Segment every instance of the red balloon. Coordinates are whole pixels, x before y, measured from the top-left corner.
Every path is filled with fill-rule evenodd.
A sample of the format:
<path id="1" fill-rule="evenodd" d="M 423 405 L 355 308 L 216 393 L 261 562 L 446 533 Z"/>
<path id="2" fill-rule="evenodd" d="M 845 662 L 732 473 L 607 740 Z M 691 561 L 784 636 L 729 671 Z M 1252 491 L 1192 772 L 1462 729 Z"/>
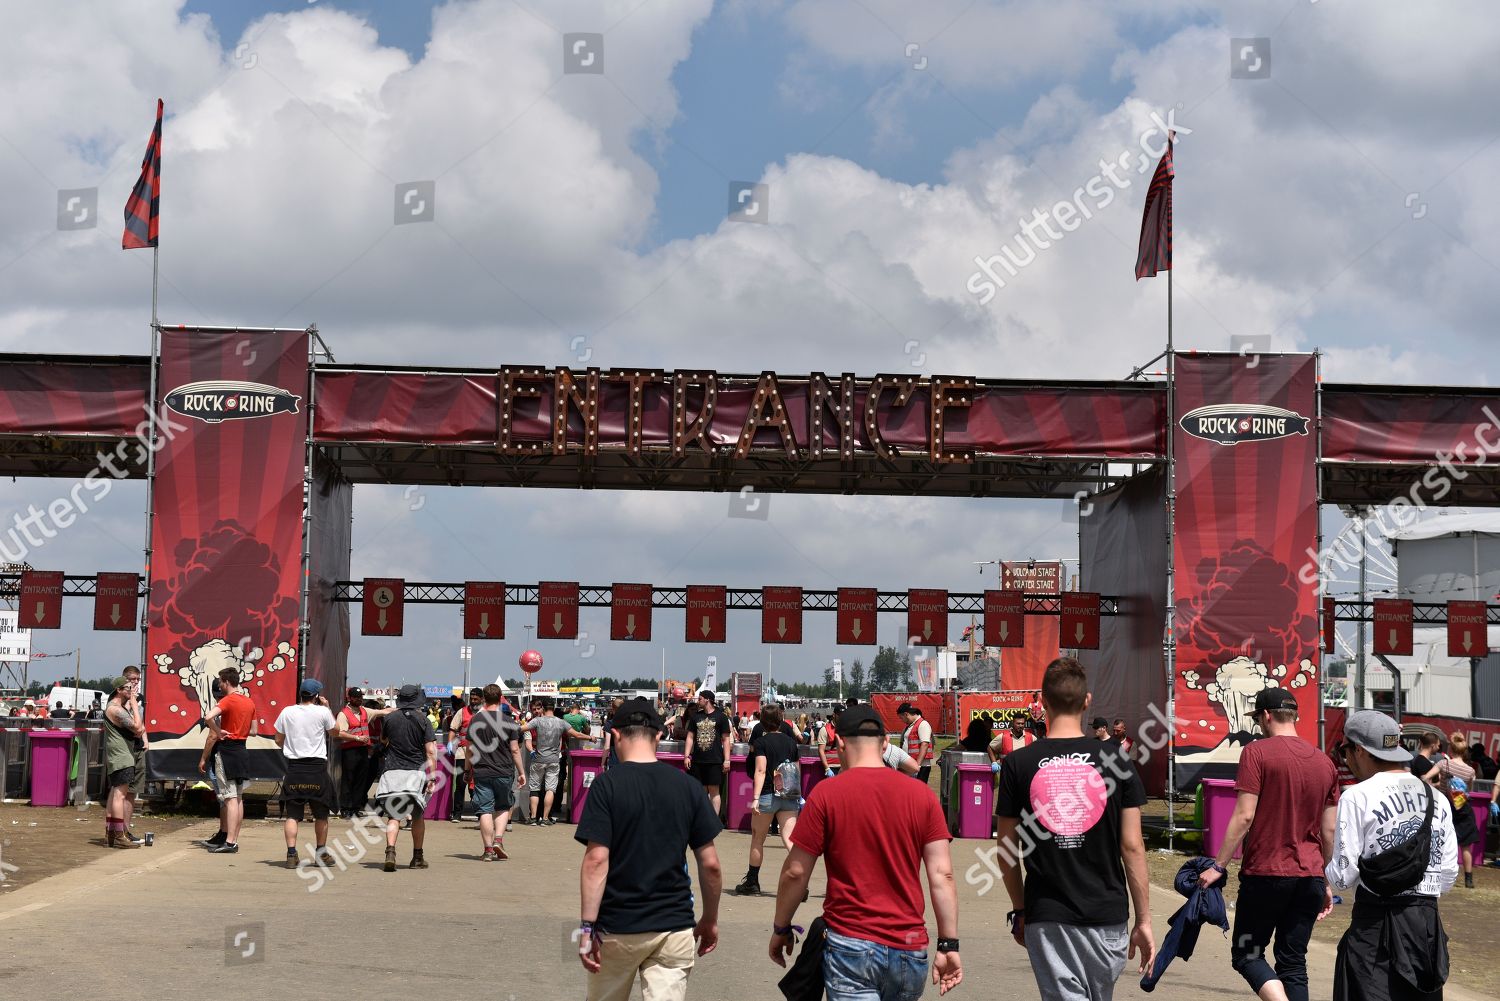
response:
<path id="1" fill-rule="evenodd" d="M 532 650 L 527 650 L 520 655 L 519 660 L 519 667 L 527 674 L 535 673 L 541 670 L 543 663 L 542 655 L 538 651 Z"/>

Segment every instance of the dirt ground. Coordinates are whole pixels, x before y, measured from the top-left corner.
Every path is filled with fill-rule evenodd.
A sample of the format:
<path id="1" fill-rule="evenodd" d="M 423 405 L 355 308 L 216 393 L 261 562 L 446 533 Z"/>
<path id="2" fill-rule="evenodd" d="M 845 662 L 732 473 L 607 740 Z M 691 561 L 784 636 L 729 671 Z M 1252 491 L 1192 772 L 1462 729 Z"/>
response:
<path id="1" fill-rule="evenodd" d="M 24 804 L 0 804 L 0 893 L 5 893 L 94 860 L 103 855 L 124 850 L 106 848 L 103 809 L 96 805 L 83 808 L 34 808 Z M 204 819 L 196 816 L 151 816 L 138 814 L 133 827 L 138 837 L 149 831 L 158 835 L 175 831 Z M 132 851 L 145 854 L 153 849 L 137 849 Z"/>

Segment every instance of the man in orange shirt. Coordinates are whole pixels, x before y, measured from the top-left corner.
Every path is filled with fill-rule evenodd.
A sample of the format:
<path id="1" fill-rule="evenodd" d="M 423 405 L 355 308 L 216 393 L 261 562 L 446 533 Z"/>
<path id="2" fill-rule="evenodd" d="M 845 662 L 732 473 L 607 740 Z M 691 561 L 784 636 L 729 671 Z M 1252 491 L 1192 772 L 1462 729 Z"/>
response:
<path id="1" fill-rule="evenodd" d="M 214 853 L 238 853 L 237 842 L 243 820 L 243 789 L 250 776 L 249 758 L 246 745 L 254 715 L 254 703 L 240 687 L 240 675 L 236 668 L 226 668 L 219 673 L 219 678 L 227 692 L 205 717 L 205 724 L 216 730 L 218 737 L 205 749 L 204 758 L 200 760 L 200 771 L 204 771 L 211 746 L 213 766 L 210 776 L 224 811 L 225 841 L 208 849 Z"/>

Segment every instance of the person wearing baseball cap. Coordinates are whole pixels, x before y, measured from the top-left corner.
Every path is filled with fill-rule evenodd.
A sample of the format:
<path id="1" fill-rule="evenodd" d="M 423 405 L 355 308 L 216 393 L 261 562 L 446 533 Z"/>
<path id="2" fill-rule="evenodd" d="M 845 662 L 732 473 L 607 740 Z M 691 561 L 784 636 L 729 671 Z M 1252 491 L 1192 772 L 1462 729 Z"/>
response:
<path id="1" fill-rule="evenodd" d="M 300 682 L 298 704 L 284 707 L 274 724 L 275 740 L 285 759 L 285 775 L 281 797 L 285 819 L 286 867 L 295 870 L 299 864 L 297 844 L 298 824 L 309 806 L 314 819 L 315 840 L 314 858 L 320 864 L 332 864 L 333 860 L 327 848 L 331 796 L 328 766 L 328 737 L 336 731 L 337 724 L 322 693 L 324 683 L 314 678 L 305 678 Z"/>
<path id="2" fill-rule="evenodd" d="M 1245 718 L 1265 735 L 1242 749 L 1236 775 L 1236 805 L 1215 861 L 1199 875 L 1199 884 L 1206 888 L 1227 877 L 1227 865 L 1244 843 L 1231 947 L 1231 964 L 1263 1001 L 1307 1001 L 1309 996 L 1306 952 L 1314 925 L 1332 911 L 1332 896 L 1322 870 L 1332 848 L 1338 785 L 1337 772 L 1330 758 L 1296 733 L 1298 707 L 1294 695 L 1284 688 L 1262 688 Z M 1266 962 L 1264 953 L 1274 934 L 1276 967 Z"/>
<path id="3" fill-rule="evenodd" d="M 925 785 L 929 780 L 934 754 L 933 735 L 931 725 L 924 719 L 920 708 L 909 702 L 903 702 L 898 708 L 898 713 L 907 724 L 901 738 L 901 748 L 918 763 L 917 779 Z"/>
<path id="4" fill-rule="evenodd" d="M 938 934 L 930 977 L 944 995 L 963 981 L 958 935 L 958 900 L 953 876 L 947 824 L 934 791 L 885 766 L 881 754 L 887 739 L 884 722 L 869 706 L 846 708 L 838 722 L 840 774 L 813 787 L 789 840 L 790 847 L 779 878 L 769 957 L 783 968 L 794 944 L 794 919 L 819 856 L 824 860 L 828 882 L 822 916 L 827 926 L 822 975 L 830 998 L 917 997 L 929 975 L 928 938 L 921 874 L 925 870 Z"/>
<path id="5" fill-rule="evenodd" d="M 340 769 L 339 809 L 343 819 L 351 819 L 366 807 L 372 776 L 372 744 L 370 711 L 364 706 L 364 693 L 359 687 L 350 687 L 346 692 L 345 703 L 337 715 L 337 740 Z"/>
<path id="6" fill-rule="evenodd" d="M 637 697 L 620 705 L 609 722 L 615 733 L 619 762 L 592 782 L 574 838 L 586 847 L 581 870 L 579 955 L 586 972 L 588 1001 L 627 1001 L 638 976 L 645 996 L 670 1001 L 683 1000 L 695 957 L 708 954 L 717 946 L 722 873 L 714 842 L 722 827 L 698 781 L 672 765 L 656 760 L 663 720 L 649 701 Z M 703 910 L 695 924 L 693 889 L 683 858 L 689 849 L 696 857 Z"/>
<path id="7" fill-rule="evenodd" d="M 1103 717 L 1094 717 L 1090 724 L 1093 736 L 1097 739 L 1106 741 L 1110 739 L 1110 726 L 1108 720 Z"/>
<path id="8" fill-rule="evenodd" d="M 1411 752 L 1402 744 L 1400 727 L 1392 718 L 1374 710 L 1359 710 L 1348 715 L 1339 752 L 1358 782 L 1340 796 L 1332 855 L 1324 873 L 1335 892 L 1357 888 L 1349 927 L 1338 946 L 1333 989 L 1333 1001 L 1423 1001 L 1440 998 L 1449 967 L 1447 943 L 1436 900 L 1454 885 L 1459 871 L 1458 848 L 1449 800 L 1410 772 Z"/>

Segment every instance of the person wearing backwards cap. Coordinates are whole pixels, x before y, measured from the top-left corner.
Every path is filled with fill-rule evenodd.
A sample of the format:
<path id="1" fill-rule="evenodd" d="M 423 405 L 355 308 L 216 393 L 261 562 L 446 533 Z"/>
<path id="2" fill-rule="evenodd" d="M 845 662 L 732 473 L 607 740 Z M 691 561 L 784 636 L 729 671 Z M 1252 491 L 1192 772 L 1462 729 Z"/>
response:
<path id="1" fill-rule="evenodd" d="M 336 731 L 337 725 L 322 694 L 324 683 L 314 678 L 305 678 L 299 684 L 299 703 L 284 708 L 274 724 L 275 740 L 285 759 L 285 777 L 282 789 L 287 868 L 296 869 L 298 864 L 297 830 L 305 808 L 311 807 L 315 830 L 315 859 L 322 864 L 332 864 L 333 860 L 327 848 L 330 795 L 328 765 L 328 736 Z"/>
<path id="2" fill-rule="evenodd" d="M 860 1001 L 872 998 L 920 998 L 928 975 L 928 939 L 920 871 L 925 868 L 938 935 L 930 980 L 945 994 L 963 981 L 958 935 L 958 905 L 945 818 L 933 792 L 884 766 L 881 753 L 887 737 L 880 717 L 866 705 L 844 710 L 838 723 L 840 777 L 816 785 L 808 795 L 780 876 L 768 955 L 783 968 L 794 944 L 794 917 L 818 858 L 823 856 L 828 874 L 823 919 L 827 927 L 822 974 L 829 1001 Z"/>
<path id="3" fill-rule="evenodd" d="M 645 996 L 656 1001 L 682 1001 L 696 955 L 706 955 L 716 947 L 722 875 L 714 840 L 722 828 L 701 785 L 686 773 L 656 758 L 663 719 L 647 700 L 638 698 L 622 703 L 610 720 L 619 762 L 592 782 L 574 839 L 586 846 L 580 877 L 580 927 L 575 935 L 582 965 L 588 973 L 588 1001 L 627 1001 L 638 976 Z M 703 903 L 702 917 L 694 923 L 693 892 L 683 855 L 690 850 L 695 854 Z"/>
<path id="4" fill-rule="evenodd" d="M 1370 709 L 1349 714 L 1339 750 L 1358 783 L 1346 789 L 1339 800 L 1332 857 L 1326 868 L 1327 880 L 1336 892 L 1357 887 L 1350 925 L 1338 945 L 1332 997 L 1336 1001 L 1434 1001 L 1441 998 L 1449 967 L 1447 943 L 1436 899 L 1454 886 L 1459 870 L 1456 837 L 1449 800 L 1410 772 L 1411 753 L 1402 745 L 1400 727 L 1392 718 Z"/>
<path id="5" fill-rule="evenodd" d="M 1227 865 L 1244 842 L 1231 951 L 1231 964 L 1263 1001 L 1308 1001 L 1307 947 L 1315 923 L 1332 911 L 1332 895 L 1323 873 L 1332 852 L 1338 781 L 1332 759 L 1296 733 L 1297 703 L 1291 692 L 1281 688 L 1261 689 L 1247 718 L 1266 735 L 1243 748 L 1236 777 L 1237 801 L 1215 862 L 1199 875 L 1199 884 L 1206 888 L 1227 877 Z M 1264 952 L 1274 933 L 1275 968 L 1266 962 Z"/>

